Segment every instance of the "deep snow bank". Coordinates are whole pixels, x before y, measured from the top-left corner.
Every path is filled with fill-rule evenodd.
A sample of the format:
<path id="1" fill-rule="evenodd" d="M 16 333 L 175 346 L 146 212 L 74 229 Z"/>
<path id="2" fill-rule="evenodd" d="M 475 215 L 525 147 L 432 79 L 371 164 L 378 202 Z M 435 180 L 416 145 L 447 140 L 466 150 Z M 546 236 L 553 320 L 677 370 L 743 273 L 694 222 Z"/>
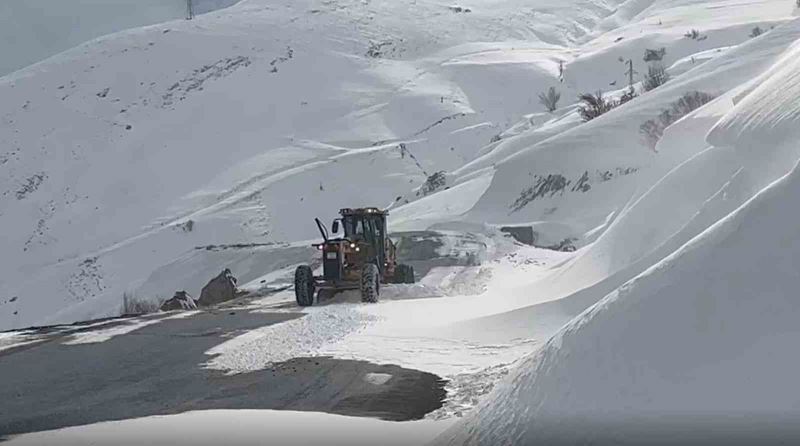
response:
<path id="1" fill-rule="evenodd" d="M 800 359 L 793 353 L 800 342 L 800 300 L 796 299 L 800 280 L 800 230 L 796 221 L 796 199 L 800 194 L 800 169 L 796 169 L 664 260 L 615 291 L 562 329 L 538 354 L 527 359 L 486 403 L 438 440 L 440 444 L 511 444 L 612 443 L 616 444 L 671 443 L 682 441 L 728 441 L 732 444 L 772 441 L 800 436 L 800 395 L 793 391 L 800 368 Z"/>

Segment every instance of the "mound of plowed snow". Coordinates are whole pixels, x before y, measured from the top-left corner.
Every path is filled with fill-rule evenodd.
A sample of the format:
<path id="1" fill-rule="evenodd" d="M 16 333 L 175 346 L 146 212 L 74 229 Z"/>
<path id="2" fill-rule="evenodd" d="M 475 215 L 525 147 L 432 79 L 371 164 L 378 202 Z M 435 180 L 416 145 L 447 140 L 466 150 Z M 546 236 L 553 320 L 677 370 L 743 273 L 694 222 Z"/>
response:
<path id="1" fill-rule="evenodd" d="M 720 439 L 737 440 L 737 435 L 754 435 L 747 440 L 773 440 L 799 434 L 800 397 L 794 390 L 800 369 L 800 360 L 794 352 L 800 343 L 800 300 L 796 297 L 800 284 L 800 228 L 797 224 L 796 200 L 800 193 L 800 169 L 792 172 L 666 259 L 611 294 L 562 329 L 537 355 L 530 357 L 489 401 L 441 439 L 443 444 L 556 444 L 672 442 L 681 440 Z M 735 429 L 714 431 L 719 427 Z"/>
<path id="2" fill-rule="evenodd" d="M 796 201 L 800 194 L 800 167 L 788 168 L 797 157 L 794 141 L 797 131 L 797 74 L 793 62 L 796 45 L 737 99 L 738 104 L 712 131 L 709 142 L 741 152 L 744 164 L 663 247 L 680 240 L 743 197 L 743 193 L 781 170 L 791 171 L 661 261 L 612 292 L 558 331 L 538 353 L 526 359 L 485 404 L 440 438 L 439 444 L 662 444 L 722 442 L 729 444 L 766 444 L 800 438 L 800 395 L 795 390 L 800 361 L 794 353 L 800 341 L 800 300 L 796 299 L 800 280 L 800 231 Z M 675 170 L 647 194 L 627 214 L 658 213 L 642 205 L 670 201 L 663 190 L 679 191 L 678 185 L 668 186 L 715 157 L 711 151 Z M 571 300 L 580 299 L 580 293 L 555 304 L 567 309 Z M 629 230 L 622 235 L 629 240 L 643 235 Z M 607 246 L 606 250 L 625 246 L 618 241 Z M 519 314 L 536 315 L 535 307 Z M 724 165 L 723 158 L 716 158 L 715 164 Z M 758 157 L 746 157 L 757 149 Z M 619 233 L 612 228 L 605 235 Z"/>

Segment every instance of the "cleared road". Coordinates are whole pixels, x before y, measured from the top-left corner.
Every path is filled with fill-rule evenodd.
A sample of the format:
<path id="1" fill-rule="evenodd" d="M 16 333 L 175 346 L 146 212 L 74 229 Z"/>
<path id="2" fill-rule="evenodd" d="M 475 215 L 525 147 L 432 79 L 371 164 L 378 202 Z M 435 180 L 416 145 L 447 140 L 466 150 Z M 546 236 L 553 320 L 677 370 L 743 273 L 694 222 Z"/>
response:
<path id="1" fill-rule="evenodd" d="M 441 406 L 446 394 L 443 380 L 432 374 L 391 365 L 327 358 L 296 358 L 261 371 L 232 375 L 200 367 L 210 358 L 204 352 L 226 340 L 230 334 L 291 320 L 302 315 L 287 313 L 250 313 L 244 309 L 200 313 L 183 319 L 169 319 L 99 343 L 65 346 L 66 335 L 53 334 L 44 341 L 0 352 L 0 438 L 10 435 L 106 421 L 207 409 L 276 409 L 325 412 L 346 415 L 372 417 L 396 421 L 419 419 Z M 373 374 L 390 375 L 389 380 L 375 380 Z"/>

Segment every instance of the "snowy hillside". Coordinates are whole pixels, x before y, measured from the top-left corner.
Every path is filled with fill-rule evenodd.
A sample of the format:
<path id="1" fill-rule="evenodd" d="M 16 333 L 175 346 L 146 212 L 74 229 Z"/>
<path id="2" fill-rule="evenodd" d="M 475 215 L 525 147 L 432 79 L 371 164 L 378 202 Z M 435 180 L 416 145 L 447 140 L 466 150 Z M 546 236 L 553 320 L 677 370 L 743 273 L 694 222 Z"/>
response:
<path id="1" fill-rule="evenodd" d="M 732 444 L 770 444 L 798 438 L 798 395 L 792 391 L 800 363 L 791 352 L 800 340 L 797 324 L 800 308 L 794 294 L 799 284 L 796 266 L 800 253 L 794 203 L 800 191 L 798 168 L 770 186 L 686 245 L 609 295 L 559 331 L 536 355 L 526 359 L 483 407 L 441 438 L 441 444 L 584 444 L 640 444 L 711 441 Z M 776 111 L 795 109 L 776 102 L 760 112 L 761 125 L 775 126 Z M 776 147 L 782 143 L 772 132 Z"/>
<path id="2" fill-rule="evenodd" d="M 121 315 L 124 295 L 159 303 L 180 289 L 195 295 L 220 269 L 231 268 L 243 289 L 257 294 L 237 308 L 258 313 L 298 313 L 288 321 L 225 334 L 225 341 L 206 350 L 203 368 L 228 373 L 251 373 L 294 358 L 320 356 L 403 366 L 446 378 L 448 398 L 427 420 L 447 420 L 434 444 L 641 443 L 648 431 L 674 435 L 675 427 L 705 420 L 744 435 L 760 420 L 776 424 L 765 441 L 782 438 L 800 415 L 792 380 L 799 370 L 790 348 L 797 343 L 797 235 L 792 206 L 799 192 L 800 20 L 793 0 L 477 0 L 457 5 L 430 0 L 248 0 L 191 21 L 176 20 L 101 37 L 0 79 L 0 316 L 0 330 Z M 377 206 L 390 209 L 390 229 L 403 257 L 417 268 L 417 284 L 388 286 L 377 305 L 363 305 L 349 292 L 319 306 L 295 310 L 291 284 L 293 269 L 319 255 L 309 245 L 320 238 L 312 219 L 332 220 L 340 207 Z M 599 92 L 614 105 L 592 119 L 583 119 L 578 95 Z M 553 87 L 561 99 L 548 111 L 538 96 Z M 136 319 L 118 336 L 156 322 Z M 681 439 L 691 443 L 699 432 L 688 430 Z M 655 86 L 649 72 L 669 77 Z"/>
<path id="3" fill-rule="evenodd" d="M 289 242 L 317 236 L 310 218 L 333 215 L 343 204 L 388 206 L 398 198 L 411 200 L 428 175 L 439 170 L 454 170 L 470 160 L 501 130 L 535 107 L 535 89 L 526 97 L 515 93 L 540 80 L 555 83 L 559 46 L 587 38 L 588 28 L 613 12 L 614 4 L 579 1 L 593 7 L 550 6 L 546 9 L 520 8 L 516 4 L 503 2 L 465 13 L 435 3 L 419 2 L 413 9 L 394 2 L 377 2 L 366 8 L 359 2 L 249 2 L 189 21 L 176 21 L 101 38 L 2 79 L 2 198 L 3 251 L 15 254 L 2 257 L 2 327 L 14 327 L 119 313 L 122 294 L 147 277 L 158 265 L 170 262 L 195 247 L 213 244 Z M 192 233 L 180 229 L 189 219 L 195 224 Z M 534 35 L 540 24 L 547 31 L 541 40 Z M 360 183 L 349 179 L 355 171 L 364 176 Z M 510 42 L 525 39 L 520 51 Z M 321 41 L 315 37 L 324 28 L 328 34 Z M 511 59 L 491 57 L 508 53 Z"/>

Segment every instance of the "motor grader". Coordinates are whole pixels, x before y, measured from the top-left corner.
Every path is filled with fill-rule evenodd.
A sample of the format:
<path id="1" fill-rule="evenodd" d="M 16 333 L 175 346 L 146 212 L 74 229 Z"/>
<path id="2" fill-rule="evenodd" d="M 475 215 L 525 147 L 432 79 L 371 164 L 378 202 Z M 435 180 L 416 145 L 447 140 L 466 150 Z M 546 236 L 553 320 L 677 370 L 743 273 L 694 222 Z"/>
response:
<path id="1" fill-rule="evenodd" d="M 381 283 L 414 283 L 413 266 L 397 263 L 396 245 L 387 236 L 387 212 L 373 207 L 355 209 L 345 208 L 340 210 L 340 217 L 334 220 L 331 226 L 332 233 L 338 234 L 343 227 L 343 234 L 336 238 L 330 238 L 326 227 L 317 217 L 315 221 L 323 239 L 322 243 L 312 245 L 319 251 L 322 257 L 322 276 L 315 276 L 311 265 L 301 265 L 296 268 L 294 280 L 296 301 L 301 307 L 314 305 L 315 293 L 325 291 L 331 294 L 345 290 L 360 290 L 362 301 L 373 303 L 379 300 Z"/>

